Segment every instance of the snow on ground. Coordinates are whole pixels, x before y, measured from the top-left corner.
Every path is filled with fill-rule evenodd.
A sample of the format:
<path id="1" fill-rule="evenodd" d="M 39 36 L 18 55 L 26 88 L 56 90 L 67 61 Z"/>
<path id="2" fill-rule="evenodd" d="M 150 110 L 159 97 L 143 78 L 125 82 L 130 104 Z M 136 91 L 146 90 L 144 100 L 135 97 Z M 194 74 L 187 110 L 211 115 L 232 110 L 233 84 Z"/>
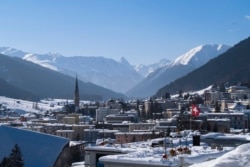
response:
<path id="1" fill-rule="evenodd" d="M 190 166 L 191 167 L 237 167 L 249 167 L 250 165 L 250 143 L 249 143 L 238 146 L 236 149 L 235 149 L 221 156 L 216 159 L 200 163 L 196 163 Z"/>
<path id="2" fill-rule="evenodd" d="M 10 98 L 2 96 L 0 96 L 0 103 L 2 106 L 6 106 L 9 109 L 20 113 L 23 114 L 27 112 L 32 113 L 42 113 L 48 111 L 59 111 L 62 109 L 63 105 L 64 104 L 60 104 L 66 101 L 65 100 L 59 99 L 51 100 L 53 99 L 47 99 L 41 100 L 41 101 L 36 103 L 36 102 L 29 101 L 17 99 Z"/>

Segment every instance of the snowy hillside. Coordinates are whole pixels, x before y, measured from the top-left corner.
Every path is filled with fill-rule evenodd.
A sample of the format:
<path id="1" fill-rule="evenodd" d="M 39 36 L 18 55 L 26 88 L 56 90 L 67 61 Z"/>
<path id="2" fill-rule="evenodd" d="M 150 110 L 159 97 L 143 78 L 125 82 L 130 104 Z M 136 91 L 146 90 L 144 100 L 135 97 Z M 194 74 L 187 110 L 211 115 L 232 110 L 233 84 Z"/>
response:
<path id="1" fill-rule="evenodd" d="M 127 95 L 131 97 L 148 97 L 154 95 L 158 89 L 183 76 L 206 63 L 210 60 L 223 53 L 228 50 L 231 46 L 223 45 L 202 45 L 192 49 L 184 54 L 176 58 L 176 59 L 162 67 L 157 69 L 149 75 L 137 85 L 127 92 Z"/>
<path id="2" fill-rule="evenodd" d="M 29 53 L 23 52 L 23 51 L 8 47 L 0 47 L 0 52 L 1 54 L 10 56 L 15 57 L 23 58 L 24 55 Z"/>
<path id="3" fill-rule="evenodd" d="M 170 71 L 170 73 L 172 69 L 177 69 L 178 72 L 175 79 L 176 79 L 201 66 L 208 62 L 210 60 L 214 58 L 228 50 L 230 47 L 226 45 L 222 45 L 221 44 L 217 45 L 201 45 L 190 50 L 186 53 L 178 57 L 174 60 L 163 67 L 158 69 L 158 70 L 151 74 L 150 79 L 151 80 L 157 79 L 161 77 L 165 72 Z M 183 74 L 183 75 L 178 75 L 178 73 Z"/>
<path id="4" fill-rule="evenodd" d="M 195 66 L 197 67 L 202 65 L 205 63 L 209 60 L 224 52 L 230 48 L 229 46 L 220 44 L 218 45 L 201 45 L 192 49 L 186 53 L 178 57 L 171 63 L 170 63 L 169 67 L 171 67 L 179 65 L 190 65 Z"/>
<path id="5" fill-rule="evenodd" d="M 30 53 L 28 54 L 24 54 L 26 55 L 22 58 L 25 60 L 30 61 L 34 63 L 38 64 L 46 68 L 48 68 L 55 71 L 59 71 L 59 70 L 54 63 L 59 56 L 60 58 L 60 55 L 59 54 L 55 54 L 49 53 L 45 55 L 40 55 L 38 56 L 34 54 Z"/>
<path id="6" fill-rule="evenodd" d="M 35 103 L 37 102 L 28 101 L 19 99 L 15 99 L 2 96 L 0 96 L 0 109 L 3 108 L 7 108 L 9 109 L 11 114 L 20 115 L 28 113 L 32 113 L 41 114 L 45 113 L 47 111 L 61 111 L 63 107 L 66 100 L 59 99 L 51 100 L 53 99 L 48 99 L 40 100 L 42 101 Z M 10 114 L 9 116 L 11 116 Z"/>

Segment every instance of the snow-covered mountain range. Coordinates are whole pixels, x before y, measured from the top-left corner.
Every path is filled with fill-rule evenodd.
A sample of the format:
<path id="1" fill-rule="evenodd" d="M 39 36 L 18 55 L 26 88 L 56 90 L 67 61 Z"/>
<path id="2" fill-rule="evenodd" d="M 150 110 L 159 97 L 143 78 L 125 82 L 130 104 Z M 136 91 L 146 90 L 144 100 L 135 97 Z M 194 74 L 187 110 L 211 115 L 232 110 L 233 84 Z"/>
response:
<path id="1" fill-rule="evenodd" d="M 66 57 L 56 53 L 40 54 L 31 53 L 7 47 L 0 47 L 0 53 L 5 55 L 17 57 L 24 59 L 61 73 L 75 77 L 77 75 L 79 79 L 85 82 L 90 82 L 108 89 L 110 89 L 116 92 L 125 93 L 130 97 L 147 97 L 153 95 L 158 89 L 193 70 L 203 65 L 211 59 L 226 51 L 231 46 L 223 45 L 200 45 L 184 54 L 171 61 L 167 59 L 163 59 L 156 63 L 145 65 L 142 64 L 133 66 L 123 57 L 118 62 L 112 59 L 101 57 L 84 57 L 80 56 Z"/>
<path id="2" fill-rule="evenodd" d="M 221 45 L 201 45 L 190 50 L 169 63 L 155 70 L 149 75 L 129 91 L 127 93 L 128 96 L 133 97 L 148 97 L 154 95 L 155 92 L 162 87 L 179 78 L 183 76 L 206 63 L 210 60 L 223 53 L 228 50 L 230 46 L 219 44 Z"/>

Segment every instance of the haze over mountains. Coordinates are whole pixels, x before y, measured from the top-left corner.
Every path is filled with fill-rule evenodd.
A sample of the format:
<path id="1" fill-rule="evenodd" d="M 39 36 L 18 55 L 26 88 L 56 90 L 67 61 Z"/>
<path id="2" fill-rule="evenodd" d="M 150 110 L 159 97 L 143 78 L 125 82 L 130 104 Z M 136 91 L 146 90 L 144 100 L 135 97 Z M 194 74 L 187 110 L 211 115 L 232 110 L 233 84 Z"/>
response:
<path id="1" fill-rule="evenodd" d="M 123 93 L 130 89 L 133 85 L 140 81 L 143 77 L 138 73 L 130 66 L 125 63 L 126 62 L 125 58 L 121 63 L 114 60 L 102 57 L 83 57 L 81 56 L 67 57 L 57 54 L 50 53 L 46 54 L 37 54 L 25 52 L 16 49 L 5 47 L 0 48 L 0 53 L 5 55 L 18 57 L 31 62 L 38 64 L 42 66 L 59 72 L 73 77 L 77 74 L 79 79 L 85 82 L 90 82 L 95 84 L 117 92 L 121 92 Z"/>

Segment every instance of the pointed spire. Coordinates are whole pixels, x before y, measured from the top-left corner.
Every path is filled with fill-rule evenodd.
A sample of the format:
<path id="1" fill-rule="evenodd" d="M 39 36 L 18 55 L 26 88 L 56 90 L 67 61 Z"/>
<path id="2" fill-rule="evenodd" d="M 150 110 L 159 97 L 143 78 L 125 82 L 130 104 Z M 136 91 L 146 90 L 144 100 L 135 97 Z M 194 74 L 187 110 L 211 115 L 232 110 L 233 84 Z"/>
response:
<path id="1" fill-rule="evenodd" d="M 78 111 L 79 109 L 79 105 L 80 99 L 79 95 L 78 80 L 78 79 L 76 74 L 75 86 L 74 101 L 75 107 L 75 111 Z"/>

